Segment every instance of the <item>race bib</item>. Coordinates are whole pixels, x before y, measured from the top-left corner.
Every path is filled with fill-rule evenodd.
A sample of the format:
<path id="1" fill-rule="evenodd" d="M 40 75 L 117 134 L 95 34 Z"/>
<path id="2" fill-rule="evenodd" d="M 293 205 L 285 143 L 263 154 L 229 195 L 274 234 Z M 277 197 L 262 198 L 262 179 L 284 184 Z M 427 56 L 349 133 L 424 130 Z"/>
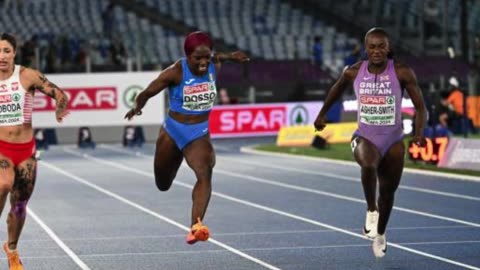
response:
<path id="1" fill-rule="evenodd" d="M 183 109 L 191 111 L 205 111 L 210 110 L 213 106 L 216 99 L 216 92 L 215 81 L 209 81 L 211 82 L 206 82 L 193 85 L 185 85 L 183 88 Z"/>
<path id="2" fill-rule="evenodd" d="M 17 93 L 9 93 L 0 95 L 0 126 L 5 126 L 18 125 L 24 123 L 24 114 L 23 109 L 21 105 L 23 102 L 23 98 L 21 94 Z"/>
<path id="3" fill-rule="evenodd" d="M 359 110 L 359 114 L 360 122 L 369 125 L 382 126 L 386 126 L 395 125 L 395 96 L 383 96 L 361 95 L 359 102 L 360 107 Z"/>

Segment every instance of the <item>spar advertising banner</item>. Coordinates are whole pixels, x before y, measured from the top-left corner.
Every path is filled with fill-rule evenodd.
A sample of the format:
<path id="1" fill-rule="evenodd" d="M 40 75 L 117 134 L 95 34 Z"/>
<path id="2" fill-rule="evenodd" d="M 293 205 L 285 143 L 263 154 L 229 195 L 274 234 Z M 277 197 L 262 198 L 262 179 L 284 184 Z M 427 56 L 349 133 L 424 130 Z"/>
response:
<path id="1" fill-rule="evenodd" d="M 70 111 L 70 115 L 66 118 L 62 124 L 57 123 L 55 117 L 55 101 L 38 91 L 35 93 L 34 104 L 33 125 L 40 128 L 53 127 L 103 126 L 112 126 L 125 125 L 129 122 L 124 119 L 124 115 L 133 105 L 134 97 L 141 91 L 154 79 L 159 75 L 159 72 L 122 72 L 120 73 L 71 74 L 65 74 L 47 75 L 48 79 L 60 87 L 69 97 L 68 107 Z M 164 119 L 165 106 L 163 92 L 150 99 L 142 111 L 143 113 L 140 117 L 136 117 L 131 124 L 139 125 L 148 124 L 162 124 Z"/>
<path id="2" fill-rule="evenodd" d="M 451 138 L 442 159 L 438 162 L 438 167 L 464 169 L 480 171 L 480 140 L 476 139 Z"/>
<path id="3" fill-rule="evenodd" d="M 212 137 L 216 138 L 223 137 L 237 137 L 260 136 L 276 135 L 281 127 L 295 125 L 312 125 L 323 103 L 324 102 L 305 102 L 303 103 L 281 103 L 263 104 L 241 105 L 229 105 L 215 106 L 210 115 L 209 129 Z"/>
<path id="4" fill-rule="evenodd" d="M 280 103 L 241 105 L 221 105 L 213 107 L 210 117 L 209 129 L 212 137 L 216 138 L 223 137 L 235 137 L 264 136 L 277 135 L 281 127 L 297 125 L 312 125 L 323 104 L 320 100 L 313 102 L 289 103 Z M 343 101 L 344 111 L 355 111 L 357 108 L 357 101 Z M 402 110 L 412 109 L 413 106 L 410 100 L 403 99 Z"/>

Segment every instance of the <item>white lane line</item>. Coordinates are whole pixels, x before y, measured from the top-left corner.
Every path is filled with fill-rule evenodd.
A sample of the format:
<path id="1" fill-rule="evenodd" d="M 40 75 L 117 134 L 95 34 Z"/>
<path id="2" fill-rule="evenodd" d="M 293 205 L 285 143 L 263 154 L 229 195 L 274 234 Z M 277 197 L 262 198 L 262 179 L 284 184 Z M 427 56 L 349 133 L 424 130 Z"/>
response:
<path id="1" fill-rule="evenodd" d="M 464 241 L 436 241 L 418 242 L 405 242 L 402 244 L 407 245 L 448 245 L 453 244 L 451 245 L 460 244 L 479 244 L 480 242 L 480 240 L 466 240 Z"/>
<path id="2" fill-rule="evenodd" d="M 27 207 L 28 211 L 28 215 L 30 215 L 40 226 L 56 243 L 82 270 L 90 270 L 90 269 L 72 250 L 53 232 L 35 213 L 31 208 Z"/>
<path id="3" fill-rule="evenodd" d="M 74 242 L 75 241 L 109 241 L 128 240 L 151 239 L 180 238 L 184 238 L 185 234 L 163 234 L 161 235 L 149 235 L 127 236 L 94 237 L 78 238 L 63 238 L 64 241 Z M 298 234 L 325 233 L 335 233 L 334 231 L 326 229 L 318 229 L 314 230 L 295 230 L 273 231 L 242 232 L 222 233 L 216 232 L 215 236 L 243 236 L 266 235 L 274 236 L 275 235 Z M 451 226 L 422 226 L 400 227 L 389 227 L 388 231 L 423 230 L 430 230 L 461 229 L 470 229 L 475 230 L 475 227 L 462 225 L 455 225 Z M 29 242 L 51 242 L 50 237 L 45 239 L 26 239 L 22 240 L 22 243 Z M 359 228 L 345 228 L 346 230 L 353 231 L 357 230 Z"/>
<path id="4" fill-rule="evenodd" d="M 335 231 L 362 239 L 367 239 L 365 236 L 334 226 L 283 211 L 244 200 L 240 199 L 221 193 L 213 191 L 212 195 L 218 197 L 254 208 L 263 210 L 267 212 L 273 213 L 293 219 Z M 150 179 L 154 177 L 152 173 L 148 173 L 144 171 L 129 167 L 117 162 L 114 162 L 99 158 L 97 158 L 76 152 L 76 151 L 64 148 L 64 151 L 91 161 L 104 164 L 127 171 L 148 177 Z M 442 257 L 403 246 L 395 243 L 389 242 L 389 246 L 395 247 L 402 250 L 422 256 L 469 269 L 476 270 L 480 270 L 480 268 Z M 177 179 L 173 184 L 187 188 L 190 190 L 193 188 L 193 185 L 187 184 Z"/>
<path id="5" fill-rule="evenodd" d="M 357 162 L 339 160 L 315 157 L 296 155 L 284 153 L 277 153 L 258 150 L 254 149 L 251 147 L 241 147 L 239 152 L 266 156 L 270 156 L 288 158 L 292 158 L 304 160 L 314 161 L 318 162 L 319 161 L 340 165 L 358 166 Z M 431 171 L 409 168 L 405 168 L 404 171 L 410 173 L 414 174 L 418 174 L 430 176 L 435 176 L 444 178 L 448 178 L 467 181 L 480 182 L 480 177 L 476 176 L 456 174 L 452 173 L 440 172 Z"/>
<path id="6" fill-rule="evenodd" d="M 273 247 L 247 248 L 241 250 L 243 251 L 255 251 L 278 250 L 284 250 L 307 249 L 318 249 L 341 248 L 364 247 L 369 247 L 372 245 L 364 244 L 345 244 L 343 245 L 332 245 L 310 246 L 303 246 L 287 247 L 289 246 L 283 247 Z M 461 245 L 468 244 L 480 244 L 480 240 L 478 241 L 443 241 L 421 242 L 406 242 L 398 243 L 396 244 L 407 245 L 448 245 L 463 244 Z M 390 244 L 390 242 L 387 243 Z"/>
<path id="7" fill-rule="evenodd" d="M 215 168 L 214 173 L 224 174 L 229 176 L 238 178 L 249 181 L 266 184 L 299 191 L 320 195 L 353 202 L 364 204 L 366 204 L 365 200 L 330 192 L 287 184 L 263 178 L 253 176 L 242 173 L 236 173 Z M 442 220 L 461 224 L 476 227 L 480 227 L 479 223 L 472 222 L 429 213 L 425 212 L 397 206 L 394 206 L 393 209 L 403 212 L 427 217 Z M 123 152 L 132 155 L 132 153 L 128 151 L 119 148 L 117 152 Z M 79 156 L 83 156 L 81 154 L 73 153 Z M 146 155 L 142 155 L 142 157 L 151 157 Z M 103 148 L 110 149 L 109 147 L 105 147 Z M 64 150 L 70 152 L 70 151 Z"/>
<path id="8" fill-rule="evenodd" d="M 134 253 L 136 252 L 128 253 L 103 253 L 87 254 L 83 254 L 82 257 L 114 257 L 137 256 L 141 256 L 160 255 L 164 255 L 187 254 L 200 254 L 218 252 L 229 252 L 224 249 L 212 250 L 202 249 L 200 250 L 173 251 L 169 252 L 170 251 L 160 252 L 142 252 Z M 68 256 L 60 256 L 22 256 L 22 259 L 52 259 L 65 258 Z M 0 260 L 6 260 L 6 258 L 0 258 Z"/>
<path id="9" fill-rule="evenodd" d="M 219 150 L 231 152 L 233 150 L 230 148 L 225 146 L 215 145 L 214 144 L 214 149 L 218 149 Z"/>
<path id="10" fill-rule="evenodd" d="M 39 163 L 49 168 L 74 180 L 92 188 L 104 194 L 114 198 L 143 212 L 153 216 L 170 224 L 180 228 L 187 232 L 191 229 L 184 225 L 166 217 L 129 200 L 117 194 L 107 190 L 88 181 L 71 173 L 60 168 L 48 162 L 42 161 Z M 212 238 L 211 237 L 208 241 L 227 250 L 244 258 L 260 265 L 268 269 L 275 270 L 281 270 L 281 269 L 249 255 L 241 251 L 223 243 Z M 89 156 L 85 154 L 83 155 L 86 159 Z M 81 154 L 76 154 L 81 156 Z"/>
<path id="11" fill-rule="evenodd" d="M 343 175 L 304 169 L 299 169 L 282 166 L 261 163 L 242 160 L 236 158 L 226 157 L 225 155 L 221 155 L 222 159 L 234 161 L 240 163 L 274 169 L 289 171 L 297 173 L 323 176 L 351 182 L 359 183 L 360 179 L 357 177 L 341 176 Z M 429 189 L 415 187 L 404 185 L 400 185 L 398 189 L 401 189 L 442 196 L 475 201 L 480 201 L 480 197 L 465 195 L 456 193 L 446 192 Z M 109 145 L 103 144 L 99 147 L 123 153 L 134 154 L 133 152 L 127 150 L 121 149 L 116 148 Z M 312 158 L 316 161 L 324 161 L 336 163 L 338 161 L 328 159 Z M 138 156 L 143 156 L 148 157 L 147 155 L 135 153 Z M 289 158 L 295 155 L 287 155 Z M 357 163 L 350 162 L 357 166 L 358 167 Z M 339 163 L 343 164 L 344 160 Z M 260 151 L 262 156 L 264 153 Z M 268 156 L 270 153 L 264 154 Z"/>
<path id="12" fill-rule="evenodd" d="M 359 203 L 366 204 L 365 200 L 330 192 L 321 191 L 321 190 L 307 188 L 278 182 L 262 178 L 239 173 L 235 173 L 219 169 L 215 169 L 214 172 L 242 179 L 242 181 L 249 181 L 271 185 L 293 190 L 295 190 L 320 195 Z M 448 221 L 471 226 L 476 227 L 480 227 L 480 224 L 472 222 L 462 220 L 434 214 L 402 207 L 394 206 L 393 209 L 403 212 L 409 213 L 436 219 Z"/>
<path id="13" fill-rule="evenodd" d="M 107 253 L 85 254 L 81 257 L 106 257 L 139 256 L 162 255 L 190 254 L 216 253 L 227 252 L 227 250 L 221 249 L 212 250 L 208 250 L 202 249 L 202 250 L 162 252 L 151 252 L 129 253 Z M 367 247 L 371 246 L 368 244 L 347 244 L 343 245 L 333 245 L 311 246 L 297 246 L 293 247 L 289 246 L 266 247 L 252 248 L 243 248 L 239 250 L 243 251 L 263 251 L 286 250 L 314 249 L 346 248 Z M 398 244 L 407 245 L 440 245 L 473 244 L 479 244 L 480 241 L 440 241 L 436 242 L 403 242 Z M 65 258 L 68 256 L 25 256 L 24 259 L 52 259 Z M 0 261 L 6 261 L 6 258 L 1 258 Z"/>
<path id="14" fill-rule="evenodd" d="M 247 164 L 249 165 L 262 167 L 272 169 L 287 171 L 304 174 L 308 174 L 328 177 L 351 182 L 359 183 L 360 179 L 357 177 L 353 177 L 345 176 L 338 174 L 324 172 L 320 172 L 312 170 L 291 168 L 288 167 L 269 164 L 265 164 L 258 162 L 247 161 L 229 157 L 222 156 L 221 158 L 225 160 L 235 161 L 235 163 Z M 480 197 L 466 195 L 448 192 L 438 191 L 430 189 L 421 188 L 404 185 L 400 185 L 399 189 L 414 191 L 424 193 L 432 194 L 449 197 L 469 200 L 476 201 L 480 201 Z"/>

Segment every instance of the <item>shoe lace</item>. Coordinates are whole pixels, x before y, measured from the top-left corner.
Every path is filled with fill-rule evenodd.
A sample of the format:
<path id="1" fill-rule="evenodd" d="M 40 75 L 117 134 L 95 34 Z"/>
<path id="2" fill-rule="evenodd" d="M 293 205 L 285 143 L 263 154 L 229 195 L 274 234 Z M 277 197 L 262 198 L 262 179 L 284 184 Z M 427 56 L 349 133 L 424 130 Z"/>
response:
<path id="1" fill-rule="evenodd" d="M 386 242 L 384 237 L 379 236 L 374 240 L 376 240 L 376 244 L 378 248 L 382 248 L 383 249 L 385 245 L 385 241 Z"/>
<path id="2" fill-rule="evenodd" d="M 379 214 L 378 212 L 374 212 L 372 220 L 373 223 L 377 223 L 378 222 Z"/>
<path id="3" fill-rule="evenodd" d="M 204 227 L 202 223 L 200 218 L 197 218 L 197 223 L 192 226 L 191 231 L 194 232 L 202 228 L 203 227 Z"/>
<path id="4" fill-rule="evenodd" d="M 21 263 L 18 252 L 9 252 L 8 255 L 9 263 L 12 265 L 20 265 Z"/>
<path id="5" fill-rule="evenodd" d="M 372 225 L 376 224 L 378 215 L 374 212 L 372 213 L 368 213 L 368 222 L 371 226 Z"/>

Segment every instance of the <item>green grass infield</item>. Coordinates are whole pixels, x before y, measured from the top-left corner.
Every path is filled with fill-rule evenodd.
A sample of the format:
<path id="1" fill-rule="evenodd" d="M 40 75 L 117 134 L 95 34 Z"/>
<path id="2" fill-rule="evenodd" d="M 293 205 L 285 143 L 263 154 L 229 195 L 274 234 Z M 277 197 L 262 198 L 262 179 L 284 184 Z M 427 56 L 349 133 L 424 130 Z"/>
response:
<path id="1" fill-rule="evenodd" d="M 254 148 L 257 150 L 297 155 L 317 157 L 350 161 L 355 161 L 349 143 L 341 143 L 339 144 L 330 144 L 327 149 L 317 149 L 313 147 L 279 147 L 273 144 L 263 145 L 259 145 Z M 455 169 L 439 168 L 435 165 L 422 162 L 415 162 L 409 159 L 407 154 L 405 161 L 405 167 L 440 172 L 444 172 L 476 176 L 480 176 L 480 171 L 476 171 L 459 169 Z M 410 138 L 404 138 L 405 145 L 407 146 Z M 474 137 L 479 139 L 478 135 Z"/>

